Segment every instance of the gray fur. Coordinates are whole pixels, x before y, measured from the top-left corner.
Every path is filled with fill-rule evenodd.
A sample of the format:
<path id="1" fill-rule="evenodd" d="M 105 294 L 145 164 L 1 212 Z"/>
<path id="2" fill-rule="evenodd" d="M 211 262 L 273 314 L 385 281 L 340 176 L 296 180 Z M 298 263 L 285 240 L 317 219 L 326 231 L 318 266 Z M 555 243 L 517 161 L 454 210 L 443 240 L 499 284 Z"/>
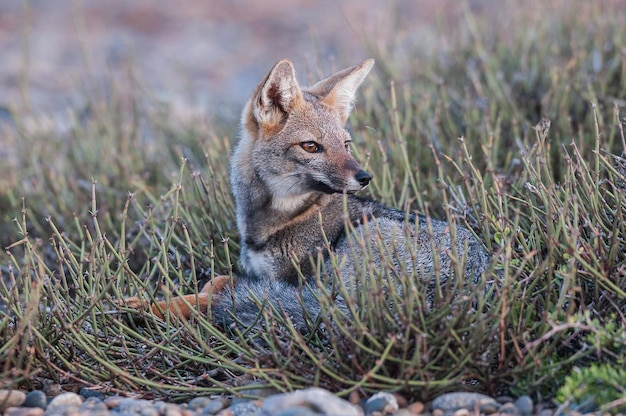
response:
<path id="1" fill-rule="evenodd" d="M 376 270 L 389 266 L 405 276 L 438 276 L 442 285 L 454 276 L 455 259 L 463 265 L 464 279 L 475 283 L 488 267 L 490 257 L 480 242 L 466 228 L 456 227 L 456 239 L 452 238 L 449 223 L 389 208 L 378 202 L 357 197 L 352 194 L 366 186 L 365 174 L 346 146 L 351 137 L 344 127 L 357 88 L 374 63 L 370 59 L 357 66 L 343 70 L 321 81 L 309 89 L 299 89 L 290 61 L 280 61 L 261 83 L 243 111 L 242 134 L 234 152 L 231 165 L 231 182 L 236 204 L 238 229 L 241 236 L 241 265 L 245 275 L 237 278 L 235 286 L 215 295 L 212 311 L 217 322 L 230 326 L 236 311 L 237 321 L 245 326 L 252 325 L 259 315 L 258 301 L 266 302 L 289 316 L 298 328 L 305 329 L 305 315 L 315 318 L 321 311 L 316 291 L 318 273 L 311 260 L 322 254 L 326 270 L 331 270 L 331 250 L 341 266 L 336 275 L 350 291 L 359 289 L 354 278 L 362 268 L 363 258 L 369 258 Z M 307 142 L 315 142 L 323 151 L 310 153 L 301 145 Z M 335 300 L 336 306 L 347 313 L 346 301 L 339 295 Z M 433 281 L 424 284 L 424 292 L 432 291 Z M 385 266 L 382 259 L 392 259 L 393 264 Z"/>

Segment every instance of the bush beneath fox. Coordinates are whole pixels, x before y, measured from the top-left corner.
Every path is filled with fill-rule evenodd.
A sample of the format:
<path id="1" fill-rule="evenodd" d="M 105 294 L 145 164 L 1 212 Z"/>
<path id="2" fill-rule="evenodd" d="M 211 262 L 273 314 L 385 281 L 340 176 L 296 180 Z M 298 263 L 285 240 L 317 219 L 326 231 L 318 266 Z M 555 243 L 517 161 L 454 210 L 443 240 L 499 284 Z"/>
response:
<path id="1" fill-rule="evenodd" d="M 244 109 L 240 135 L 200 120 L 184 123 L 134 91 L 127 98 L 142 116 L 127 113 L 121 103 L 95 100 L 93 115 L 63 134 L 35 128 L 20 119 L 3 136 L 25 172 L 1 171 L 0 208 L 3 217 L 0 299 L 0 380 L 9 387 L 36 388 L 52 380 L 67 389 L 96 385 L 110 393 L 127 393 L 181 400 L 189 396 L 214 394 L 251 395 L 259 385 L 284 391 L 319 385 L 342 395 L 388 390 L 426 401 L 442 392 L 462 389 L 513 396 L 529 393 L 542 400 L 571 398 L 573 405 L 603 396 L 584 385 L 594 373 L 609 385 L 623 375 L 606 369 L 622 362 L 626 351 L 626 248 L 623 90 L 623 66 L 618 63 L 624 14 L 608 14 L 580 3 L 595 34 L 590 42 L 585 24 L 564 18 L 556 35 L 552 9 L 539 13 L 518 9 L 537 38 L 557 40 L 534 43 L 517 28 L 498 29 L 478 24 L 470 13 L 458 29 L 467 35 L 436 50 L 437 56 L 410 51 L 401 59 L 388 49 L 372 50 L 379 63 L 364 82 L 374 63 L 369 60 L 335 73 L 308 88 L 300 87 L 290 61 L 280 61 L 262 80 Z M 496 36 L 511 47 L 488 52 Z M 148 128 L 155 139 L 147 144 L 140 141 L 142 128 Z M 53 153 L 66 163 L 40 163 Z"/>

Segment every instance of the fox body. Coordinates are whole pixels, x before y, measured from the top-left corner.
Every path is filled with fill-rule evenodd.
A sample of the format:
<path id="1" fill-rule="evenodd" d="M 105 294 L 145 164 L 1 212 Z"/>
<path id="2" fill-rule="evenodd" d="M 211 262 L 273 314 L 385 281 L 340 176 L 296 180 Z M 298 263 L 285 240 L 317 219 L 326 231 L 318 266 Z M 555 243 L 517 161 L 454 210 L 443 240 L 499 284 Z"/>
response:
<path id="1" fill-rule="evenodd" d="M 245 274 L 221 296 L 216 297 L 213 312 L 218 321 L 227 321 L 233 306 L 241 323 L 249 323 L 259 312 L 250 294 L 277 305 L 290 315 L 296 324 L 300 324 L 303 305 L 309 315 L 315 316 L 320 308 L 311 287 L 316 287 L 312 282 L 303 289 L 299 275 L 310 281 L 315 277 L 314 260 L 320 254 L 326 263 L 325 270 L 332 270 L 330 250 L 341 265 L 337 275 L 348 285 L 365 253 L 359 252 L 366 246 L 372 259 L 380 261 L 380 240 L 393 246 L 393 261 L 398 269 L 434 276 L 436 265 L 439 279 L 445 280 L 453 274 L 452 251 L 464 259 L 465 277 L 476 279 L 483 273 L 489 262 L 489 255 L 478 240 L 466 229 L 458 227 L 453 240 L 447 223 L 387 207 L 378 202 L 359 198 L 353 194 L 368 185 L 372 177 L 362 169 L 350 152 L 351 136 L 344 127 L 351 111 L 357 89 L 374 64 L 371 58 L 356 66 L 344 69 L 308 88 L 301 88 L 297 83 L 293 66 L 288 60 L 279 61 L 259 85 L 243 111 L 241 136 L 233 154 L 231 166 L 231 183 L 236 205 L 237 224 L 241 239 L 240 263 Z M 353 233 L 348 232 L 347 223 L 355 228 Z M 342 308 L 343 298 L 336 300 Z"/>
<path id="2" fill-rule="evenodd" d="M 453 239 L 448 223 L 394 209 L 375 201 L 360 198 L 353 194 L 368 185 L 372 177 L 362 169 L 350 152 L 351 136 L 345 128 L 359 86 L 374 64 L 371 59 L 332 75 L 307 88 L 299 87 L 292 63 L 287 60 L 279 61 L 261 82 L 243 110 L 241 134 L 231 159 L 231 184 L 236 206 L 237 224 L 241 239 L 240 261 L 244 274 L 236 279 L 234 285 L 224 284 L 224 276 L 202 292 L 212 291 L 212 313 L 218 323 L 231 324 L 234 310 L 239 322 L 248 325 L 258 316 L 258 300 L 265 300 L 287 313 L 298 327 L 305 327 L 303 313 L 315 317 L 321 310 L 314 291 L 317 272 L 313 261 L 321 256 L 327 271 L 333 269 L 332 258 L 340 267 L 333 275 L 354 289 L 354 277 L 367 251 L 374 268 L 381 269 L 383 256 L 390 253 L 395 269 L 436 277 L 443 283 L 454 274 L 455 267 L 451 253 L 457 253 L 456 261 L 463 261 L 465 278 L 477 280 L 489 264 L 489 255 L 469 230 L 458 226 Z M 345 309 L 345 299 L 337 296 L 336 305 Z M 380 247 L 381 240 L 392 248 Z"/>

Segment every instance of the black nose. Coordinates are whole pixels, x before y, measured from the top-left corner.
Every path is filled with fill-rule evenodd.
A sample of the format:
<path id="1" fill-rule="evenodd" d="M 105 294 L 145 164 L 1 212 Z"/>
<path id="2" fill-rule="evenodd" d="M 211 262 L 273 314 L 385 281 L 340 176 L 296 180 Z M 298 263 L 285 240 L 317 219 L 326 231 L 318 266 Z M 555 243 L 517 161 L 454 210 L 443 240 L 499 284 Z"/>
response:
<path id="1" fill-rule="evenodd" d="M 368 173 L 363 170 L 361 170 L 355 175 L 355 179 L 359 182 L 361 186 L 367 186 L 372 178 L 372 176 Z"/>

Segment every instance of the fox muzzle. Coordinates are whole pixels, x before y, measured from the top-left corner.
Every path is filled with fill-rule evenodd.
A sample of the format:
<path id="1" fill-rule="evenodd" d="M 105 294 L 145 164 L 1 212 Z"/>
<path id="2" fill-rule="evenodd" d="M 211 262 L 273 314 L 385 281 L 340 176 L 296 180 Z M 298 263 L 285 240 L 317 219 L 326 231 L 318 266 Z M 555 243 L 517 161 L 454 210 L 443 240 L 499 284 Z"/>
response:
<path id="1" fill-rule="evenodd" d="M 372 175 L 363 170 L 361 170 L 356 173 L 355 178 L 359 183 L 362 187 L 364 187 L 368 185 L 372 178 Z"/>

